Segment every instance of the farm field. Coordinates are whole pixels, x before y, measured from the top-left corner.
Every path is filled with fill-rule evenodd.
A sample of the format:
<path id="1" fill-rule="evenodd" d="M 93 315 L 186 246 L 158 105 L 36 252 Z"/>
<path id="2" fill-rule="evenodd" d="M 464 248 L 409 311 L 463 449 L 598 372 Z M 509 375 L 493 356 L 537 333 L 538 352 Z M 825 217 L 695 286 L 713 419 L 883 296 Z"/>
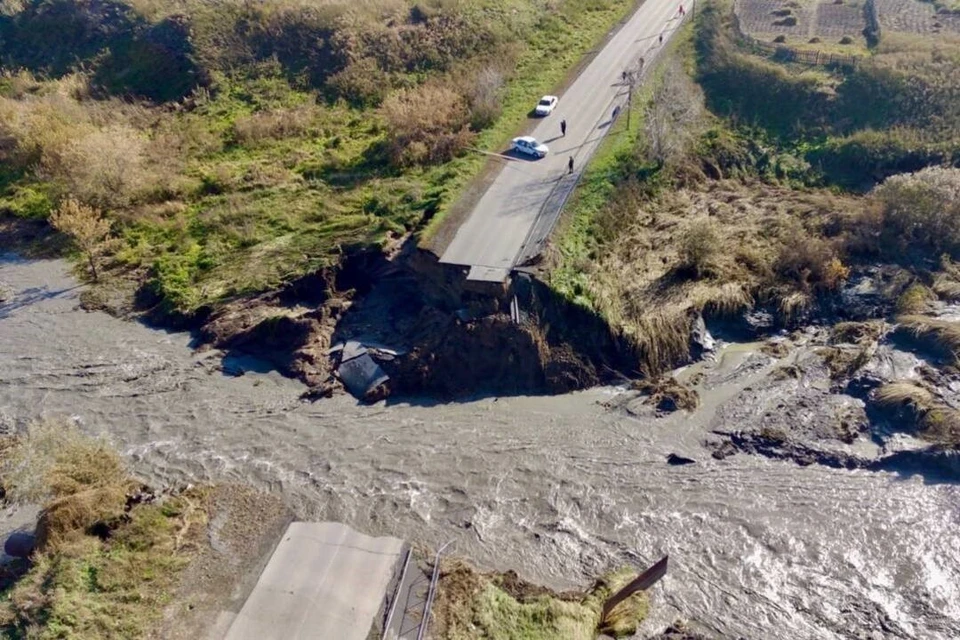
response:
<path id="1" fill-rule="evenodd" d="M 740 0 L 735 4 L 742 32 L 764 42 L 782 42 L 793 46 L 808 44 L 837 45 L 842 38 L 848 47 L 866 44 L 862 35 L 865 24 L 863 1 L 857 0 L 836 4 L 830 0 L 786 0 Z"/>
<path id="2" fill-rule="evenodd" d="M 956 13 L 938 12 L 937 7 L 934 3 L 921 0 L 876 0 L 882 29 L 895 32 L 906 33 L 925 34 L 948 33 L 960 34 L 960 14 Z"/>

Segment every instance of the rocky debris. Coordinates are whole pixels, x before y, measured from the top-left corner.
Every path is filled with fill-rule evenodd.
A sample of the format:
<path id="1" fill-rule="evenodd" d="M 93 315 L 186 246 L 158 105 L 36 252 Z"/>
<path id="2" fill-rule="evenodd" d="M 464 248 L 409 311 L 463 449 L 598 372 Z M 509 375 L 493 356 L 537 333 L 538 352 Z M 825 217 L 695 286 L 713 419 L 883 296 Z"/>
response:
<path id="1" fill-rule="evenodd" d="M 28 558 L 32 553 L 36 545 L 36 536 L 33 532 L 25 531 L 16 531 L 9 535 L 4 543 L 3 552 L 9 556 L 17 558 Z"/>
<path id="2" fill-rule="evenodd" d="M 666 460 L 668 465 L 675 466 L 682 466 L 686 465 L 695 464 L 696 460 L 673 453 L 668 455 Z"/>
<path id="3" fill-rule="evenodd" d="M 729 440 L 722 440 L 718 442 L 709 442 L 705 445 L 713 449 L 711 454 L 714 459 L 721 460 L 736 454 L 738 450 L 736 446 Z"/>
<path id="4" fill-rule="evenodd" d="M 692 325 L 690 339 L 690 355 L 693 360 L 699 360 L 712 353 L 717 349 L 717 342 L 710 333 L 702 316 L 698 314 Z"/>
<path id="5" fill-rule="evenodd" d="M 651 380 L 642 380 L 634 381 L 631 385 L 632 389 L 645 396 L 644 404 L 655 406 L 658 415 L 665 415 L 681 409 L 691 411 L 696 409 L 699 404 L 699 396 L 696 391 L 680 383 L 673 376 L 666 376 Z"/>
<path id="6" fill-rule="evenodd" d="M 771 459 L 791 460 L 802 466 L 817 464 L 833 468 L 852 469 L 864 468 L 870 466 L 870 461 L 845 453 L 820 450 L 801 443 L 790 440 L 787 432 L 770 429 L 758 433 L 738 432 L 727 432 L 715 430 L 714 434 L 725 437 L 731 446 L 739 452 L 762 455 Z M 719 447 L 714 453 L 716 458 Z"/>
<path id="7" fill-rule="evenodd" d="M 652 637 L 650 640 L 712 640 L 712 637 L 694 629 L 691 624 L 683 621 L 676 621 L 658 635 Z"/>

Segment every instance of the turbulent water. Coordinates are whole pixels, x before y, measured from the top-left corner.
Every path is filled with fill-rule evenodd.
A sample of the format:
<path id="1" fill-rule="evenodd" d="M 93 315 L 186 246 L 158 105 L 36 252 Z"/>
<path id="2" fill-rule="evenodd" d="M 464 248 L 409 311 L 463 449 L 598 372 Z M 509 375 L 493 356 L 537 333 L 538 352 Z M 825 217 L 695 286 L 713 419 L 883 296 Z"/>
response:
<path id="1" fill-rule="evenodd" d="M 723 423 L 724 407 L 741 401 L 740 392 L 767 372 L 744 353 L 733 352 L 703 370 L 715 383 L 705 407 L 693 415 L 636 418 L 616 407 L 616 390 L 596 390 L 559 397 L 490 398 L 461 403 L 391 402 L 362 407 L 346 396 L 309 404 L 298 399 L 304 387 L 252 362 L 240 363 L 249 373 L 233 378 L 221 373 L 221 353 L 193 353 L 189 335 L 163 332 L 78 309 L 79 290 L 62 263 L 7 260 L 0 264 L 0 287 L 7 288 L 7 302 L 0 304 L 0 426 L 11 428 L 39 415 L 73 415 L 90 432 L 107 434 L 133 462 L 138 473 L 155 482 L 241 481 L 275 492 L 291 504 L 302 519 L 337 519 L 371 534 L 389 534 L 432 545 L 455 540 L 455 551 L 488 569 L 517 569 L 523 577 L 559 588 L 583 586 L 601 571 L 627 561 L 640 565 L 670 553 L 670 573 L 655 589 L 654 616 L 644 628 L 650 633 L 679 617 L 697 620 L 723 638 L 960 638 L 960 487 L 886 473 L 835 470 L 739 455 L 718 462 L 701 446 L 709 428 L 737 428 Z M 697 464 L 673 468 L 664 461 L 671 452 L 696 459 Z"/>

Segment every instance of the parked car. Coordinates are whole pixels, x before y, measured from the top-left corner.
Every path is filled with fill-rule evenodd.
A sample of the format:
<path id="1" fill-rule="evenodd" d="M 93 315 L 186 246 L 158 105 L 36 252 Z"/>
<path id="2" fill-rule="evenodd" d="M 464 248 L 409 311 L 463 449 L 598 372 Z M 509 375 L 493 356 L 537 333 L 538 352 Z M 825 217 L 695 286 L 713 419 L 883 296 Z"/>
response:
<path id="1" fill-rule="evenodd" d="M 549 150 L 547 146 L 538 142 L 536 139 L 530 136 L 523 136 L 512 139 L 512 149 L 519 153 L 539 158 L 546 156 Z"/>
<path id="2" fill-rule="evenodd" d="M 548 96 L 543 96 L 535 108 L 535 114 L 538 116 L 546 116 L 552 113 L 558 102 L 558 97 L 556 96 L 546 95 Z"/>

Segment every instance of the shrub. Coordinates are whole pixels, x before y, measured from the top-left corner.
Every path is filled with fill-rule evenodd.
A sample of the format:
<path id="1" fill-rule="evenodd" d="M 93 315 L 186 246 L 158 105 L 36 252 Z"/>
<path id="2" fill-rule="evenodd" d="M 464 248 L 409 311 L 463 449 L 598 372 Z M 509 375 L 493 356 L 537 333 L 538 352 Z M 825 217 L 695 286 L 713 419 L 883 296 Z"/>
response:
<path id="1" fill-rule="evenodd" d="M 429 84 L 411 89 L 401 90 L 385 100 L 382 111 L 387 123 L 387 150 L 392 164 L 398 167 L 443 162 L 451 159 L 463 150 L 472 140 L 474 135 L 468 130 L 469 115 L 464 98 L 450 88 Z"/>
<path id="2" fill-rule="evenodd" d="M 928 168 L 913 174 L 893 176 L 874 190 L 873 195 L 881 204 L 884 217 L 884 229 L 893 245 L 903 248 L 916 247 L 947 253 L 954 257 L 960 256 L 960 169 L 948 168 Z"/>
<path id="3" fill-rule="evenodd" d="M 148 183 L 144 159 L 146 141 L 140 133 L 131 127 L 123 125 L 115 125 L 107 128 L 96 130 L 71 142 L 58 154 L 44 153 L 41 170 L 51 178 L 61 183 L 65 192 L 95 206 L 107 208 L 121 207 L 130 204 L 138 193 Z"/>
<path id="4" fill-rule="evenodd" d="M 929 303 L 936 299 L 936 295 L 927 287 L 920 283 L 913 283 L 897 298 L 896 309 L 898 314 L 918 314 L 928 310 Z"/>
<path id="5" fill-rule="evenodd" d="M 831 182 L 850 188 L 868 187 L 895 174 L 915 172 L 932 165 L 960 162 L 960 141 L 934 141 L 919 130 L 897 128 L 885 131 L 864 130 L 846 137 L 829 139 L 825 144 L 810 151 L 806 158 L 828 177 Z"/>
<path id="6" fill-rule="evenodd" d="M 373 58 L 365 57 L 350 63 L 343 69 L 334 74 L 327 80 L 326 85 L 333 96 L 343 99 L 355 107 L 373 107 L 381 104 L 389 88 L 389 77 L 381 69 Z"/>
<path id="7" fill-rule="evenodd" d="M 660 167 L 668 163 L 675 163 L 686 154 L 696 137 L 695 130 L 703 115 L 703 96 L 685 71 L 676 60 L 671 60 L 667 65 L 662 77 L 655 87 L 651 98 L 645 110 L 644 124 L 648 158 Z"/>
<path id="8" fill-rule="evenodd" d="M 692 271 L 699 277 L 709 274 L 716 265 L 717 259 L 722 249 L 722 241 L 717 223 L 712 218 L 702 217 L 690 222 L 681 233 L 679 243 L 679 252 L 681 267 Z"/>
<path id="9" fill-rule="evenodd" d="M 801 292 L 810 292 L 816 290 L 834 290 L 849 276 L 849 270 L 840 260 L 831 244 L 821 238 L 809 234 L 797 225 L 789 227 L 781 238 L 782 243 L 777 258 L 774 263 L 774 271 L 779 277 L 796 285 Z"/>
<path id="10" fill-rule="evenodd" d="M 73 199 L 68 199 L 61 203 L 59 207 L 50 217 L 50 224 L 59 231 L 69 236 L 74 242 L 87 260 L 93 279 L 98 280 L 98 263 L 101 255 L 106 246 L 110 230 L 110 222 L 104 218 L 99 210 L 81 203 Z"/>
<path id="11" fill-rule="evenodd" d="M 501 114 L 501 97 L 504 81 L 503 73 L 497 68 L 490 65 L 480 70 L 474 78 L 468 93 L 468 104 L 470 112 L 470 124 L 472 130 L 479 131 L 492 125 Z"/>
<path id="12" fill-rule="evenodd" d="M 813 72 L 794 74 L 782 66 L 758 57 L 740 53 L 731 39 L 732 17 L 727 9 L 711 4 L 703 8 L 696 44 L 698 55 L 697 74 L 711 111 L 750 123 L 756 123 L 780 135 L 792 135 L 809 130 L 818 131 L 823 129 L 829 121 L 831 95 L 823 85 L 823 77 Z"/>

